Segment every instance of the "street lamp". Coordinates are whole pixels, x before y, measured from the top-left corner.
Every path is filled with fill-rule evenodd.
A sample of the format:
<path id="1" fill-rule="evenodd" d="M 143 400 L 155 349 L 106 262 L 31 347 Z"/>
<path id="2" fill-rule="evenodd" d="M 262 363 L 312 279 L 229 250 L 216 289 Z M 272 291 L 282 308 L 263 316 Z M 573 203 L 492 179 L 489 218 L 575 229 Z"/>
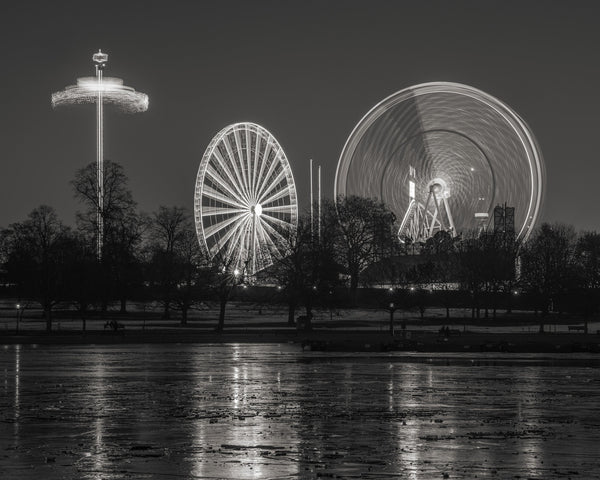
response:
<path id="1" fill-rule="evenodd" d="M 394 316 L 395 306 L 393 302 L 390 302 L 389 306 L 390 314 L 390 322 L 389 327 L 391 337 L 392 336 L 394 336 Z"/>
<path id="2" fill-rule="evenodd" d="M 16 305 L 17 316 L 16 314 L 16 334 L 20 333 L 19 332 L 20 316 L 21 310 L 21 306 L 18 302 Z"/>

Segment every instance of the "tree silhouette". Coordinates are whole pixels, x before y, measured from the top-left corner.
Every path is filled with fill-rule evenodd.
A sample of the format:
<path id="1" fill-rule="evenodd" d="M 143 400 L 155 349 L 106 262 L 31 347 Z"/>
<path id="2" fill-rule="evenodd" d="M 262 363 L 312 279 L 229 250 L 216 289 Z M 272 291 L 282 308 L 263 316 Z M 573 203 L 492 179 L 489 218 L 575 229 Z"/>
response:
<path id="1" fill-rule="evenodd" d="M 151 217 L 150 226 L 150 267 L 154 283 L 157 287 L 163 306 L 163 318 L 170 319 L 170 310 L 174 303 L 178 289 L 182 283 L 186 286 L 186 292 L 190 293 L 194 265 L 183 265 L 183 263 L 195 263 L 199 254 L 199 247 L 198 252 L 194 252 L 194 244 L 198 246 L 194 232 L 191 218 L 184 207 L 169 207 L 161 206 Z M 182 305 L 185 319 L 190 305 L 184 301 Z"/>
<path id="2" fill-rule="evenodd" d="M 46 330 L 50 331 L 52 327 L 52 309 L 60 301 L 67 297 L 67 266 L 72 254 L 72 236 L 69 229 L 59 220 L 53 208 L 46 205 L 42 205 L 32 211 L 24 222 L 11 225 L 5 233 L 4 238 L 8 243 L 9 252 L 7 257 L 6 268 L 9 279 L 18 285 L 19 298 L 32 298 L 41 304 L 46 321 Z"/>
<path id="3" fill-rule="evenodd" d="M 389 257 L 393 249 L 395 227 L 394 229 L 395 216 L 384 204 L 375 200 L 356 196 L 340 197 L 336 199 L 334 207 L 337 214 L 340 234 L 334 236 L 338 241 L 337 249 L 339 256 L 340 263 L 344 265 L 350 278 L 350 288 L 351 296 L 355 298 L 356 290 L 358 286 L 361 272 L 372 263 L 381 258 Z M 325 212 L 331 212 L 332 206 L 326 204 Z M 331 235 L 334 231 L 327 231 L 326 235 Z M 333 229 L 333 224 L 329 227 Z"/>
<path id="4" fill-rule="evenodd" d="M 562 224 L 552 224 L 544 223 L 523 247 L 520 255 L 521 263 L 520 282 L 524 289 L 535 296 L 542 313 L 540 324 L 540 332 L 544 332 L 544 320 L 557 296 L 564 292 L 573 284 L 575 264 L 575 242 L 576 236 L 573 227 Z"/>
<path id="5" fill-rule="evenodd" d="M 147 219 L 136 212 L 136 203 L 128 186 L 128 179 L 122 166 L 107 159 L 104 164 L 104 202 L 101 214 L 104 226 L 104 241 L 102 252 L 100 292 L 102 299 L 102 311 L 106 310 L 109 298 L 119 298 L 122 312 L 126 311 L 126 300 L 134 287 L 141 279 L 140 250 Z M 98 204 L 96 174 L 96 163 L 94 162 L 77 171 L 74 178 L 71 182 L 76 200 L 83 204 L 85 210 L 77 213 L 77 222 L 78 228 L 91 244 L 95 244 L 98 230 L 97 219 Z"/>

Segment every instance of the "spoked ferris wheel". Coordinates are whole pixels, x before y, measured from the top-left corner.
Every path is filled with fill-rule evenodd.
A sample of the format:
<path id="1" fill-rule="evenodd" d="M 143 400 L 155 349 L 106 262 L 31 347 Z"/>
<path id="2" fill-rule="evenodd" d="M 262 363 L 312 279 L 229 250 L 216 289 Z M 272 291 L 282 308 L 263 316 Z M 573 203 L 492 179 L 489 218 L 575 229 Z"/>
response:
<path id="1" fill-rule="evenodd" d="M 196 229 L 200 244 L 211 258 L 220 255 L 233 270 L 244 271 L 251 275 L 271 265 L 275 251 L 279 250 L 278 238 L 296 229 L 298 218 L 296 189 L 290 165 L 282 148 L 274 137 L 265 128 L 253 123 L 237 123 L 228 126 L 219 132 L 211 141 L 202 158 L 196 179 L 194 206 Z"/>
<path id="2" fill-rule="evenodd" d="M 538 217 L 542 202 L 544 170 L 541 152 L 529 127 L 512 109 L 499 100 L 481 91 L 465 85 L 442 82 L 435 82 L 411 87 L 398 92 L 383 100 L 369 111 L 356 126 L 345 144 L 336 171 L 335 194 L 377 197 L 393 210 L 400 222 L 399 237 L 422 242 L 441 229 L 454 234 L 476 229 L 489 220 L 496 204 L 515 206 L 515 233 L 522 241 L 528 237 Z"/>

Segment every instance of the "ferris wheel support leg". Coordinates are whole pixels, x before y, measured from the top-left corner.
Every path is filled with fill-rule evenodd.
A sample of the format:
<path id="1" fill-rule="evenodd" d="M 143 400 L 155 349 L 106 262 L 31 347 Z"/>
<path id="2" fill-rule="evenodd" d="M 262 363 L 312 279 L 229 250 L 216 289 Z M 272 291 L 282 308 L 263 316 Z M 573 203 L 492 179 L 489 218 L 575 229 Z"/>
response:
<path id="1" fill-rule="evenodd" d="M 423 209 L 421 222 L 419 222 L 418 237 L 419 240 L 423 240 L 427 233 L 430 229 L 429 222 L 427 215 L 428 215 L 428 210 L 431 198 L 431 192 L 426 201 L 425 205 Z"/>
<path id="2" fill-rule="evenodd" d="M 452 237 L 456 236 L 456 231 L 451 211 L 446 197 L 443 197 L 443 201 L 445 209 L 448 219 L 449 223 L 449 227 L 451 231 L 451 235 Z"/>
<path id="3" fill-rule="evenodd" d="M 439 222 L 441 230 L 446 228 L 443 217 L 443 213 L 441 210 L 440 206 L 440 202 L 439 202 L 436 194 L 434 192 L 433 196 L 436 209 L 436 215 L 439 216 Z"/>

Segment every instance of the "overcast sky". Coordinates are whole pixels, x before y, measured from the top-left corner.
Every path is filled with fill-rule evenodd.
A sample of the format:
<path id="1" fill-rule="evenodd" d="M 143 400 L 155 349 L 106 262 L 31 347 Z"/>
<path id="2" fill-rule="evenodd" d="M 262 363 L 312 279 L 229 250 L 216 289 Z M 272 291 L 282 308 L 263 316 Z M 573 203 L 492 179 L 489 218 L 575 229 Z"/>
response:
<path id="1" fill-rule="evenodd" d="M 567 1 L 290 1 L 152 1 L 82 2 L 3 1 L 0 18 L 0 52 L 2 61 L 0 123 L 0 227 L 23 220 L 31 210 L 42 203 L 54 206 L 65 223 L 73 223 L 76 206 L 69 183 L 77 169 L 95 160 L 95 120 L 93 106 L 52 111 L 50 94 L 76 82 L 76 77 L 94 75 L 91 55 L 100 48 L 110 55 L 105 75 L 124 78 L 126 84 L 150 95 L 150 109 L 146 113 L 129 116 L 105 114 L 105 157 L 123 165 L 140 208 L 150 213 L 160 205 L 181 205 L 193 209 L 193 190 L 200 158 L 211 139 L 223 126 L 240 121 L 255 121 L 271 131 L 285 149 L 294 173 L 301 206 L 308 205 L 308 158 L 323 166 L 324 195 L 332 195 L 335 171 L 342 147 L 353 127 L 372 106 L 395 91 L 423 82 L 444 81 L 464 83 L 487 92 L 508 104 L 527 122 L 538 139 L 546 163 L 547 179 L 543 220 L 573 223 L 577 229 L 600 229 L 600 216 L 595 196 L 600 174 L 597 146 L 600 135 L 600 52 L 599 2 Z"/>

